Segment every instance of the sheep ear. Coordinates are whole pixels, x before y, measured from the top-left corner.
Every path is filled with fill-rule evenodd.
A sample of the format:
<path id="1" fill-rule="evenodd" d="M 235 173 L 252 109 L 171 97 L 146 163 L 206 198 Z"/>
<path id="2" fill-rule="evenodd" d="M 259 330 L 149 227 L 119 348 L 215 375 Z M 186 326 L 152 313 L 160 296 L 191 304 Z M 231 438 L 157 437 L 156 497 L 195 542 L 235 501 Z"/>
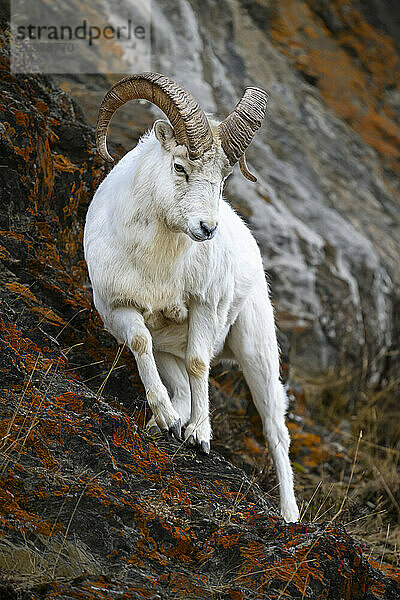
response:
<path id="1" fill-rule="evenodd" d="M 174 131 L 172 127 L 167 120 L 157 120 L 154 124 L 154 132 L 156 137 L 163 148 L 168 151 L 174 146 L 176 145 L 176 140 Z"/>

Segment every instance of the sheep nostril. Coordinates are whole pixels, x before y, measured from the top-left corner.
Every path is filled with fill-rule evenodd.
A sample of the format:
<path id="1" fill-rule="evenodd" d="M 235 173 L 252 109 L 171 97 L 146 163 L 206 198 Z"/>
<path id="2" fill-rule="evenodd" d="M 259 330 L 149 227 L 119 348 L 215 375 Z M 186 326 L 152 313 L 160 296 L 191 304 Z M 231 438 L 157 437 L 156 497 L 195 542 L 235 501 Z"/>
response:
<path id="1" fill-rule="evenodd" d="M 201 221 L 200 224 L 201 229 L 205 236 L 209 238 L 212 237 L 215 232 L 217 228 L 217 225 L 210 227 L 210 225 L 203 221 Z"/>

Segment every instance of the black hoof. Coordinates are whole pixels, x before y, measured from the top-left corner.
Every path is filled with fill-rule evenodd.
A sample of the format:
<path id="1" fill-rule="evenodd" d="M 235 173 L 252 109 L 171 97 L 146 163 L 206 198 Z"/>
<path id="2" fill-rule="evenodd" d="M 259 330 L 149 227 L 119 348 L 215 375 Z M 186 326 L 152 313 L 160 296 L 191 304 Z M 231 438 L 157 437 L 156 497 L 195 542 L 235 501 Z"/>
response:
<path id="1" fill-rule="evenodd" d="M 191 446 L 195 446 L 195 440 L 193 435 L 191 435 L 187 438 L 186 442 L 187 440 L 187 445 Z"/>
<path id="2" fill-rule="evenodd" d="M 208 455 L 210 452 L 210 445 L 208 442 L 202 441 L 201 440 L 200 447 L 201 452 Z"/>
<path id="3" fill-rule="evenodd" d="M 181 441 L 181 420 L 179 419 L 171 425 L 169 429 L 169 433 L 178 440 Z"/>

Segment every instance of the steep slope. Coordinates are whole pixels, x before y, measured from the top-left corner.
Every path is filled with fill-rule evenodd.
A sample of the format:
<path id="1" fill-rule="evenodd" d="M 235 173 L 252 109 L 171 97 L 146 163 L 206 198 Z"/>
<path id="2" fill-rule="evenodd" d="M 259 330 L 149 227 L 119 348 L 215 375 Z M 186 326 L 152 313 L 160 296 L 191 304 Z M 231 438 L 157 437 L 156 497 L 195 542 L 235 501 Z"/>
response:
<path id="1" fill-rule="evenodd" d="M 370 565 L 356 542 L 334 523 L 285 525 L 278 517 L 267 496 L 255 483 L 213 451 L 207 458 L 167 438 L 151 438 L 141 430 L 145 412 L 131 357 L 122 353 L 101 329 L 101 323 L 91 307 L 81 250 L 83 216 L 88 202 L 105 171 L 94 153 L 94 130 L 87 124 L 77 105 L 48 78 L 10 75 L 6 49 L 2 45 L 0 60 L 2 87 L 0 95 L 1 129 L 1 176 L 0 235 L 2 296 L 0 310 L 1 352 L 1 394 L 0 543 L 1 597 L 31 600 L 63 598 L 96 599 L 194 598 L 273 599 L 314 597 L 323 599 L 395 600 L 400 595 L 396 570 L 387 568 L 393 577 Z M 121 358 L 127 367 L 114 376 Z"/>

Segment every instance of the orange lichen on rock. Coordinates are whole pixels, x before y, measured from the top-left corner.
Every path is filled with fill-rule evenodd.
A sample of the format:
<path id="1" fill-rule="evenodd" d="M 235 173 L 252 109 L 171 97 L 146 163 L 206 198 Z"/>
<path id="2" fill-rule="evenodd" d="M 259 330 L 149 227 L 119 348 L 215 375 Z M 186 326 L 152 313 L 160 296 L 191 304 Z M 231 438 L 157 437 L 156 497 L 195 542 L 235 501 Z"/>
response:
<path id="1" fill-rule="evenodd" d="M 300 72 L 319 89 L 327 105 L 342 118 L 369 144 L 377 150 L 387 165 L 396 173 L 400 173 L 400 129 L 396 116 L 385 95 L 388 88 L 400 90 L 400 85 L 398 77 L 399 61 L 392 38 L 367 23 L 361 11 L 346 0 L 334 0 L 326 9 L 337 28 L 333 30 L 314 0 L 284 0 L 274 3 L 274 17 L 271 24 L 272 39 Z"/>
<path id="2" fill-rule="evenodd" d="M 4 193 L 9 203 L 0 230 L 2 278 L 7 282 L 0 306 L 0 367 L 2 374 L 0 394 L 0 519 L 2 527 L 0 543 L 12 548 L 35 549 L 33 564 L 38 571 L 25 573 L 16 565 L 13 582 L 23 579 L 30 600 L 55 600 L 68 597 L 83 600 L 207 598 L 257 599 L 262 598 L 306 597 L 308 587 L 315 598 L 360 598 L 367 587 L 376 591 L 368 600 L 378 599 L 381 589 L 392 600 L 397 592 L 394 580 L 368 564 L 357 545 L 340 527 L 311 524 L 284 524 L 266 494 L 243 472 L 214 452 L 207 457 L 162 433 L 152 438 L 140 428 L 137 417 L 143 418 L 145 402 L 132 354 L 125 350 L 121 353 L 92 308 L 82 250 L 83 215 L 90 198 L 105 173 L 94 154 L 94 131 L 78 116 L 72 101 L 48 79 L 30 76 L 15 78 L 0 53 L 7 95 L 0 93 L 0 109 L 4 126 L 4 158 L 18 176 L 18 199 L 8 187 Z M 293 427 L 294 447 L 304 445 L 310 466 L 323 459 L 317 450 L 321 440 Z M 78 574 L 54 580 L 60 560 Z M 250 457 L 260 455 L 261 449 L 249 434 L 246 444 Z M 56 548 L 56 555 L 42 571 L 36 557 L 48 560 Z M 314 40 L 319 33 L 310 26 L 306 33 Z M 233 395 L 237 381 L 232 381 L 226 390 Z M 71 0 L 72 8 L 79 10 L 78 0 Z M 65 142 L 72 127 L 75 135 Z"/>
<path id="3" fill-rule="evenodd" d="M 381 561 L 379 561 L 369 558 L 369 562 L 373 567 L 378 569 L 382 571 L 388 575 L 393 578 L 393 580 L 400 584 L 400 570 L 394 566 L 392 565 L 386 564 Z"/>
<path id="4" fill-rule="evenodd" d="M 3 526 L 12 529 L 18 529 L 24 533 L 28 533 L 33 530 L 37 534 L 49 537 L 54 525 L 46 521 L 38 515 L 25 509 L 23 505 L 24 500 L 19 497 L 14 493 L 10 491 L 9 486 L 5 480 L 1 481 L 0 498 L 0 511 L 3 521 Z"/>
<path id="5" fill-rule="evenodd" d="M 301 462 L 307 467 L 315 467 L 323 462 L 329 456 L 329 452 L 319 435 L 302 431 L 300 426 L 298 424 L 291 422 L 288 426 L 291 436 L 291 452 L 296 458 L 301 457 Z"/>

